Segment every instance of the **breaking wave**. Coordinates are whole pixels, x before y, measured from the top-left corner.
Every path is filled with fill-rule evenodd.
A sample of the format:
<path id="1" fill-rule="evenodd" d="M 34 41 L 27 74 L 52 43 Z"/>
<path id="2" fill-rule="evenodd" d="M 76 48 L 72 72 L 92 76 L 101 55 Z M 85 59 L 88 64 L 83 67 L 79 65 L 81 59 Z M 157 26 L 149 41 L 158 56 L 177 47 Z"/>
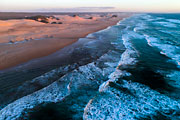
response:
<path id="1" fill-rule="evenodd" d="M 36 106 L 41 106 L 43 104 L 52 103 L 59 107 L 65 107 L 62 105 L 66 104 L 66 108 L 69 110 L 67 113 L 70 119 L 83 119 L 87 120 L 102 119 L 111 120 L 109 119 L 120 120 L 145 119 L 180 119 L 179 115 L 180 113 L 179 92 L 180 88 L 179 67 L 180 58 L 178 36 L 177 32 L 174 28 L 179 26 L 178 20 L 167 18 L 162 15 L 146 14 L 139 15 L 135 15 L 129 18 L 123 20 L 116 25 L 96 33 L 91 34 L 87 36 L 88 42 L 84 44 L 82 48 L 77 48 L 77 53 L 83 49 L 90 51 L 89 56 L 84 59 L 85 61 L 91 58 L 97 58 L 87 64 L 79 65 L 80 62 L 71 64 L 70 65 L 58 68 L 32 80 L 32 82 L 38 81 L 42 84 L 46 83 L 50 79 L 61 74 L 63 76 L 56 77 L 58 79 L 48 86 L 21 98 L 9 104 L 0 111 L 0 119 L 8 119 L 12 120 L 24 118 L 28 119 L 28 113 L 31 111 L 38 114 Z M 66 110 L 62 111 L 56 108 L 52 108 L 59 110 L 59 115 L 67 111 Z M 164 34 L 163 30 L 169 32 Z M 84 39 L 80 39 L 82 42 Z M 66 116 L 64 113 L 62 116 Z"/>

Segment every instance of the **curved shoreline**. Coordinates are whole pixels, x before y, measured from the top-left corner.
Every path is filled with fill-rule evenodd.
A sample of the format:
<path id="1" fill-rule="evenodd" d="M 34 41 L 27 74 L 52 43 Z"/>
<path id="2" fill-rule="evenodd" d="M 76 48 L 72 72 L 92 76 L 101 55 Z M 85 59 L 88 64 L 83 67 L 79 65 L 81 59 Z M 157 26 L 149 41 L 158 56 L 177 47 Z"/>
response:
<path id="1" fill-rule="evenodd" d="M 66 28 L 69 24 L 67 24 L 56 26 L 59 27 L 63 27 L 66 29 L 62 29 L 62 31 L 59 31 L 53 35 L 53 38 L 49 38 L 41 40 L 33 40 L 22 43 L 16 44 L 12 44 L 0 45 L 0 71 L 2 71 L 19 65 L 27 62 L 34 59 L 44 57 L 56 52 L 61 49 L 74 43 L 78 41 L 79 38 L 83 38 L 87 36 L 88 34 L 96 32 L 100 30 L 102 30 L 108 27 L 116 24 L 121 20 L 126 17 L 127 17 L 131 16 L 127 14 L 128 15 L 121 15 L 117 18 L 104 18 L 97 21 L 93 20 L 84 22 L 78 21 L 78 24 L 70 24 L 70 25 L 70 29 Z M 49 36 L 53 34 L 50 32 Z"/>
<path id="2" fill-rule="evenodd" d="M 6 93 L 2 92 L 2 96 L 6 95 L 14 94 L 17 89 L 22 88 L 28 89 L 28 92 L 19 93 L 17 93 L 21 95 L 18 97 L 24 97 L 22 96 L 30 94 L 33 92 L 43 88 L 47 86 L 56 80 L 56 79 L 61 76 L 53 77 L 52 80 L 45 81 L 47 79 L 41 80 L 44 81 L 44 82 L 38 86 L 37 86 L 39 83 L 34 84 L 32 80 L 38 80 L 39 76 L 43 75 L 54 69 L 65 66 L 69 66 L 69 65 L 77 63 L 75 67 L 82 66 L 89 63 L 98 58 L 96 57 L 99 56 L 99 53 L 92 58 L 90 56 L 90 58 L 87 56 L 91 55 L 91 51 L 83 50 L 82 47 L 87 45 L 85 44 L 90 43 L 92 43 L 100 38 L 96 38 L 93 33 L 89 33 L 85 38 L 80 39 L 76 42 L 62 49 L 61 49 L 54 53 L 50 55 L 40 58 L 32 60 L 28 62 L 6 70 L 2 71 L 0 71 L 0 83 L 2 83 L 0 86 L 0 94 L 2 90 L 7 92 Z M 13 99 L 13 95 L 11 97 L 7 97 L 9 102 L 5 101 L 6 102 L 1 101 L 3 105 L 4 104 L 7 104 L 13 101 L 11 99 L 15 100 L 15 96 Z M 98 34 L 104 31 L 105 31 L 110 28 L 110 26 L 105 29 L 104 29 L 94 33 L 96 34 L 97 32 Z M 33 84 L 32 85 L 28 86 L 26 85 L 23 87 L 21 86 L 29 82 Z M 46 85 L 43 83 L 46 81 Z M 101 47 L 102 44 L 99 43 Z M 84 58 L 88 58 L 89 59 L 84 59 Z M 4 81 L 8 81 L 9 82 L 4 82 Z M 96 45 L 93 45 L 96 47 L 97 43 Z M 77 49 L 81 49 L 80 51 Z M 14 91 L 13 93 L 10 91 Z M 102 48 L 104 48 L 103 45 Z M 101 48 L 100 46 L 99 49 Z"/>
<path id="3" fill-rule="evenodd" d="M 45 102 L 55 102 L 60 101 L 65 97 L 69 95 L 69 92 L 74 91 L 74 89 L 77 89 L 76 86 L 72 85 L 72 83 L 73 82 L 74 85 L 77 82 L 81 85 L 79 86 L 84 85 L 80 83 L 83 81 L 76 81 L 76 77 L 72 82 L 71 80 L 69 74 L 76 74 L 81 76 L 82 78 L 82 75 L 87 74 L 87 72 L 91 73 L 88 78 L 90 80 L 83 80 L 84 84 L 89 84 L 90 81 L 93 82 L 92 79 L 94 77 L 98 75 L 98 76 L 102 77 L 104 74 L 100 68 L 98 67 L 96 67 L 96 63 L 93 62 L 93 61 L 83 66 L 77 67 L 79 68 L 74 70 L 70 72 L 69 72 L 48 86 L 34 92 L 33 93 L 16 100 L 5 107 L 1 110 L 0 109 L 0 114 L 3 114 L 2 119 L 7 116 L 11 119 L 15 119 L 21 116 L 23 113 L 25 109 L 29 109 L 33 108 L 38 104 Z M 99 40 L 98 38 L 95 40 L 99 41 L 103 41 L 99 43 L 100 46 L 95 49 L 101 49 L 101 43 L 104 42 L 102 38 L 102 40 Z M 91 41 L 89 45 L 93 47 L 98 43 L 94 43 L 92 46 L 92 42 Z M 51 72 L 55 72 L 57 71 L 61 74 L 62 70 L 54 70 Z M 99 62 L 105 58 L 101 56 L 102 57 L 97 59 L 99 59 Z M 94 71 L 95 71 L 100 74 L 95 75 L 94 76 Z M 41 81 L 46 81 L 43 79 L 46 79 L 42 76 L 39 78 L 43 78 Z M 43 75 L 46 76 L 53 76 L 50 74 L 46 74 L 48 75 Z M 13 110 L 18 109 L 18 111 L 17 112 L 13 111 Z M 88 35 L 93 38 L 95 36 Z M 108 49 L 106 52 L 110 52 L 109 54 L 111 53 Z M 9 110 L 12 110 L 11 114 L 9 111 Z M 99 31 L 100 33 L 98 34 L 101 34 L 101 31 Z M 105 46 L 107 44 L 105 41 Z M 107 30 L 109 29 L 106 29 L 103 31 Z M 107 53 L 105 56 L 107 57 Z M 97 82 L 95 81 L 94 80 L 95 83 L 94 84 Z M 110 31 L 109 35 L 111 33 Z M 112 67 L 111 64 L 110 67 Z M 81 73 L 85 72 L 84 73 L 84 74 Z M 87 45 L 89 44 L 84 44 Z M 17 106 L 18 104 L 18 108 Z"/>

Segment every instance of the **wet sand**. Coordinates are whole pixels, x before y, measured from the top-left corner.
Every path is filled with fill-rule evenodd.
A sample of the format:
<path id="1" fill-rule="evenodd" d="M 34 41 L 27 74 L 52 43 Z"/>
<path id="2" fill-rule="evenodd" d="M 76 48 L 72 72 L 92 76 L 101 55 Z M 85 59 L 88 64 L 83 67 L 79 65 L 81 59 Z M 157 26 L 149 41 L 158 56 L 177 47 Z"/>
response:
<path id="1" fill-rule="evenodd" d="M 55 16 L 61 20 L 48 20 L 51 22 L 55 21 L 56 22 L 61 22 L 64 24 L 47 24 L 39 22 L 32 20 L 23 19 L 17 20 L 0 20 L 0 34 L 0 70 L 7 69 L 26 62 L 36 58 L 47 56 L 75 42 L 80 38 L 82 38 L 86 36 L 90 33 L 92 33 L 116 24 L 119 21 L 125 17 L 129 17 L 129 14 L 121 14 L 116 17 L 112 18 L 112 17 L 111 13 L 104 17 L 99 17 L 101 16 L 96 14 L 94 15 L 84 15 L 80 17 L 78 16 L 74 17 L 67 15 L 57 15 Z M 89 17 L 93 17 L 93 19 L 86 19 Z M 14 42 L 10 44 L 10 41 Z M 20 43 L 15 43 L 18 42 Z"/>
<path id="2" fill-rule="evenodd" d="M 108 27 L 109 26 L 114 25 L 118 22 L 123 18 L 129 16 L 129 14 L 123 14 L 116 18 L 111 18 L 111 15 L 104 17 L 100 17 L 97 15 L 93 15 L 95 19 L 85 19 L 92 15 L 86 15 L 80 18 L 78 17 L 73 18 L 69 16 L 65 15 L 57 15 L 57 16 L 63 24 L 60 25 L 56 24 L 45 24 L 29 20 L 12 20 L 8 20 L 8 23 L 20 23 L 18 27 L 16 25 L 14 32 L 11 28 L 9 33 L 4 32 L 0 37 L 4 36 L 5 40 L 0 42 L 0 59 L 3 63 L 0 62 L 1 65 L 11 65 L 8 69 L 4 69 L 0 70 L 0 97 L 4 99 L 0 99 L 0 110 L 8 104 L 22 97 L 32 93 L 45 87 L 49 85 L 63 76 L 66 72 L 61 71 L 57 74 L 56 72 L 51 75 L 51 71 L 55 69 L 60 69 L 66 66 L 68 67 L 68 70 L 71 71 L 78 67 L 89 63 L 95 60 L 107 51 L 103 51 L 103 48 L 108 48 L 107 44 L 101 41 L 98 45 L 98 49 L 92 49 L 99 52 L 94 52 L 84 48 L 83 47 L 87 42 L 92 41 L 97 39 L 94 37 L 85 37 L 90 33 L 98 31 Z M 15 34 L 19 36 L 12 38 L 14 39 L 5 36 L 12 36 Z M 9 41 L 10 39 L 16 41 L 10 45 Z M 31 38 L 33 39 L 24 42 L 24 38 L 27 39 Z M 67 66 L 73 65 L 72 69 Z M 50 72 L 50 76 L 45 73 Z M 20 34 L 22 30 L 24 33 Z M 20 24 L 24 21 L 23 25 Z M 35 34 L 29 34 L 33 32 Z M 82 37 L 83 39 L 78 40 Z M 49 76 L 47 79 L 46 76 Z"/>

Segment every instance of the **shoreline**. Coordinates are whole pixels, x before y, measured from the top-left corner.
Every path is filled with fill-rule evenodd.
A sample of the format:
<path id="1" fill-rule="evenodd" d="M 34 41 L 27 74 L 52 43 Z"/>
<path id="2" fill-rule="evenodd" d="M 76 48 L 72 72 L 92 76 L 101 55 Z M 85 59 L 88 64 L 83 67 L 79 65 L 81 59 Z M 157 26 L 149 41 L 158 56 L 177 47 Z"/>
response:
<path id="1" fill-rule="evenodd" d="M 41 58 L 35 59 L 23 64 L 17 66 L 8 70 L 0 71 L 0 78 L 1 83 L 3 83 L 0 88 L 1 96 L 12 95 L 8 97 L 7 96 L 7 101 L 1 101 L 1 104 L 6 106 L 8 104 L 12 102 L 18 98 L 25 96 L 45 87 L 46 87 L 61 77 L 66 74 L 62 71 L 67 71 L 67 67 L 69 72 L 70 71 L 74 70 L 74 69 L 92 62 L 97 59 L 108 51 L 108 45 L 105 41 L 104 45 L 101 44 L 104 43 L 104 39 L 100 38 L 99 34 L 103 33 L 107 30 L 112 27 L 109 26 L 104 29 L 97 32 L 88 34 L 85 38 L 81 38 L 76 42 L 62 49 L 61 49 L 54 53 L 50 55 Z M 60 70 L 58 76 L 56 76 L 57 72 L 53 73 L 54 70 L 55 72 L 58 68 Z M 87 47 L 86 49 L 86 45 L 89 46 L 89 45 L 92 46 L 91 50 Z M 90 51 L 93 50 L 103 50 L 100 52 Z M 22 89 L 24 93 L 19 93 Z M 93 55 L 92 52 L 96 53 L 96 55 Z M 6 93 L 1 92 L 2 91 L 6 91 Z M 14 93 L 16 93 L 16 97 L 15 98 Z M 102 37 L 104 36 L 105 37 L 107 35 L 103 35 Z M 9 81 L 7 82 L 4 83 L 4 81 Z M 48 67 L 54 67 L 52 68 L 48 69 L 50 68 Z M 106 38 L 110 40 L 112 39 Z M 92 43 L 96 44 L 92 45 Z M 108 32 L 107 34 L 111 33 Z"/>
<path id="2" fill-rule="evenodd" d="M 64 27 L 65 29 L 61 31 L 56 32 L 55 34 L 51 33 L 48 36 L 54 35 L 53 36 L 52 38 L 47 38 L 40 40 L 33 40 L 22 43 L 14 44 L 9 44 L 3 45 L 5 44 L 0 44 L 0 56 L 2 56 L 0 59 L 0 71 L 2 71 L 13 68 L 20 65 L 31 61 L 32 60 L 48 56 L 62 49 L 63 48 L 68 46 L 78 41 L 78 39 L 86 37 L 87 35 L 107 28 L 108 27 L 115 25 L 124 18 L 131 16 L 129 15 L 123 15 L 116 18 L 101 19 L 97 21 L 91 21 L 77 20 L 79 22 L 68 25 L 70 24 L 69 23 L 57 27 Z M 50 26 L 49 26 L 47 27 L 52 27 Z M 65 27 L 68 26 L 68 28 Z M 54 29 L 55 28 L 51 29 L 54 30 Z"/>
<path id="3" fill-rule="evenodd" d="M 15 96 L 20 95 L 19 99 L 14 100 L 10 102 L 7 106 L 2 109 L 1 112 L 6 113 L 6 111 L 13 110 L 15 106 L 15 108 L 20 108 L 18 112 L 11 112 L 12 114 L 10 115 L 21 115 L 17 113 L 22 111 L 21 110 L 25 108 L 30 109 L 26 106 L 27 105 L 31 106 L 31 108 L 35 107 L 37 104 L 34 107 L 34 102 L 39 104 L 42 102 L 41 99 L 44 100 L 49 101 L 49 99 L 45 97 L 46 95 L 51 99 L 50 102 L 53 102 L 53 100 L 57 100 L 59 101 L 61 97 L 64 92 L 61 95 L 61 92 L 67 89 L 74 91 L 74 83 L 78 82 L 81 84 L 79 85 L 84 85 L 88 88 L 89 88 L 86 83 L 90 83 L 94 81 L 92 79 L 94 75 L 94 70 L 98 72 L 97 76 L 104 76 L 104 71 L 102 74 L 103 68 L 100 67 L 101 65 L 98 68 L 98 63 L 100 63 L 104 60 L 108 63 L 113 61 L 111 59 L 105 60 L 102 56 L 114 55 L 114 54 L 113 50 L 117 50 L 115 46 L 113 45 L 112 47 L 111 42 L 114 41 L 112 42 L 118 41 L 120 50 L 120 52 L 118 48 L 118 54 L 115 55 L 118 58 L 124 50 L 123 44 L 121 44 L 118 39 L 118 35 L 113 33 L 117 33 L 119 29 L 116 29 L 116 26 L 112 26 L 98 32 L 90 34 L 85 38 L 80 39 L 74 44 L 70 46 L 67 47 L 71 49 L 73 45 L 77 48 L 73 50 L 72 49 L 69 51 L 75 51 L 75 53 L 71 54 L 73 59 L 69 59 L 65 57 L 63 57 L 64 59 L 69 60 L 73 60 L 73 62 L 75 58 L 76 63 L 70 65 L 63 68 L 53 69 L 55 70 L 49 71 L 49 72 L 34 79 L 27 81 L 28 82 L 23 81 L 23 84 L 19 85 L 19 87 L 12 91 L 17 94 Z M 80 82 L 75 79 L 70 82 L 68 78 L 70 78 L 68 77 L 72 72 L 74 76 L 76 74 L 80 78 Z M 87 73 L 88 77 L 87 78 L 89 82 L 86 81 L 86 77 L 81 76 L 86 75 L 81 72 Z M 22 90 L 24 94 L 27 90 L 28 92 L 31 90 L 31 93 L 26 93 L 25 95 L 21 96 Z M 37 87 L 42 86 L 43 88 L 33 90 L 32 88 L 39 86 Z M 22 106 L 24 101 L 27 102 L 25 106 L 22 107 L 21 106 Z M 51 90 L 56 90 L 60 93 L 55 93 Z M 21 103 L 17 106 L 16 107 L 16 102 Z M 86 59 L 82 59 L 78 57 L 80 56 Z M 60 76 L 62 73 L 66 73 L 64 75 Z M 52 93 L 50 94 L 46 93 L 49 91 Z M 55 95 L 55 98 L 51 96 L 49 95 L 54 95 Z M 83 42 L 83 45 L 76 43 L 80 43 Z M 89 61 L 88 64 L 82 62 L 86 62 Z M 58 99 L 56 99 L 56 94 L 57 96 L 58 94 Z M 43 87 L 44 83 L 48 84 L 44 86 Z M 13 91 L 18 90 L 17 93 Z M 59 55 L 58 52 L 55 56 Z M 50 83 L 53 79 L 54 82 Z M 99 58 L 99 62 L 95 62 L 98 60 Z M 67 88 L 66 83 L 66 81 L 68 86 Z M 89 76 L 89 73 L 93 73 L 91 74 Z M 56 77 L 55 79 L 56 75 L 58 75 L 57 78 Z M 58 82 L 57 86 L 53 86 L 57 84 Z M 112 51 L 112 52 L 109 52 L 109 50 Z M 82 63 L 81 65 L 78 63 Z M 53 89 L 49 90 L 49 88 Z M 82 79 L 85 78 L 85 80 Z M 112 29 L 115 28 L 114 30 Z M 120 59 L 115 59 L 118 60 Z M 14 98 L 16 97 L 11 97 Z"/>

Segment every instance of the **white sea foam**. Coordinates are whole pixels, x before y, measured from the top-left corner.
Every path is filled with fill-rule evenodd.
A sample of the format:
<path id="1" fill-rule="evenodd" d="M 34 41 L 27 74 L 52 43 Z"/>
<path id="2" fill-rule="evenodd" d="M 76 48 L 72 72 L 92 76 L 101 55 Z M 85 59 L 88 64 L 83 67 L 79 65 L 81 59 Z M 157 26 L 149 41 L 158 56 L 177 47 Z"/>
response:
<path id="1" fill-rule="evenodd" d="M 178 112 L 176 116 L 176 111 L 180 110 L 180 104 L 176 101 L 170 98 L 155 91 L 144 85 L 134 82 L 129 82 L 125 80 L 124 80 L 122 84 L 118 86 L 121 88 L 128 89 L 125 91 L 118 90 L 114 88 L 109 86 L 96 97 L 89 101 L 89 102 L 84 110 L 84 114 L 83 118 L 86 120 L 102 119 L 125 120 L 130 120 L 152 118 L 153 120 L 153 116 L 158 116 L 158 112 L 164 115 L 165 116 L 172 117 L 175 119 L 179 119 Z M 128 92 L 130 93 L 126 92 L 127 91 L 130 91 Z"/>
<path id="2" fill-rule="evenodd" d="M 94 83 L 99 84 L 103 82 L 104 77 L 114 71 L 114 68 L 112 68 L 117 66 L 119 60 L 117 56 L 119 56 L 119 53 L 115 51 L 109 51 L 109 52 L 102 56 L 96 61 L 99 62 L 103 61 L 106 66 L 106 68 L 101 69 L 97 67 L 96 67 L 94 63 L 89 64 L 78 68 L 78 70 L 75 70 L 67 74 L 58 80 L 47 87 L 40 90 L 34 93 L 19 99 L 12 103 L 7 106 L 0 111 L 1 117 L 0 115 L 0 119 L 8 119 L 13 120 L 19 118 L 23 113 L 26 110 L 34 108 L 37 105 L 46 102 L 59 102 L 71 93 L 71 91 L 75 92 L 78 88 L 79 87 L 85 85 L 92 85 L 92 82 L 96 82 Z M 47 74 L 42 76 L 46 76 L 48 79 L 48 75 L 52 75 L 55 73 L 57 73 L 56 70 L 53 70 L 52 74 Z M 94 79 L 98 79 L 99 80 L 94 80 Z M 42 77 L 37 77 L 40 78 Z"/>
<path id="3" fill-rule="evenodd" d="M 141 18 L 145 19 L 145 20 L 150 22 L 159 20 L 163 20 L 165 18 L 161 17 L 153 17 L 152 15 L 144 14 L 140 16 Z"/>
<path id="4" fill-rule="evenodd" d="M 165 27 L 176 28 L 177 26 L 178 25 L 168 22 L 153 22 L 156 24 L 161 25 Z"/>
<path id="5" fill-rule="evenodd" d="M 142 16 L 141 14 L 141 18 L 148 20 L 154 18 L 152 16 L 147 14 L 143 14 Z"/>
<path id="6" fill-rule="evenodd" d="M 133 30 L 135 32 L 137 32 L 141 30 L 147 29 L 147 27 L 143 22 L 141 23 L 137 23 L 137 24 Z"/>
<path id="7" fill-rule="evenodd" d="M 170 22 L 180 24 L 180 20 L 176 19 L 166 19 Z"/>
<path id="8" fill-rule="evenodd" d="M 176 62 L 177 65 L 180 65 L 180 54 L 178 52 L 180 48 L 180 47 L 168 44 L 163 44 L 163 43 L 159 41 L 159 39 L 152 37 L 149 36 L 144 34 L 145 37 L 147 41 L 148 45 L 159 48 L 161 51 L 160 53 L 167 56 L 168 57 L 169 57 Z"/>
<path id="9" fill-rule="evenodd" d="M 49 86 L 38 91 L 32 94 L 19 99 L 8 105 L 0 111 L 0 120 L 15 120 L 19 118 L 25 110 L 31 109 L 35 106 L 44 102 L 56 102 L 60 101 L 69 94 L 69 92 L 67 88 L 68 84 L 68 81 L 60 80 L 55 82 Z M 60 84 L 63 83 L 65 84 Z"/>
<path id="10" fill-rule="evenodd" d="M 162 115 L 168 118 L 169 117 L 173 119 L 180 119 L 178 111 L 180 111 L 180 103 L 173 99 L 169 98 L 169 97 L 149 88 L 148 86 L 138 83 L 130 81 L 122 80 L 120 84 L 116 83 L 117 79 L 122 77 L 132 75 L 123 69 L 123 71 L 117 67 L 114 72 L 109 75 L 109 80 L 103 83 L 99 88 L 99 94 L 95 98 L 91 99 L 84 109 L 84 113 L 83 118 L 86 120 L 103 119 L 112 120 L 110 119 L 117 120 L 127 120 L 144 119 L 148 118 L 152 119 L 156 119 L 156 116 Z M 119 67 L 136 64 L 136 57 L 131 57 L 139 54 L 137 52 L 133 47 L 130 41 L 129 41 L 132 37 L 142 39 L 140 38 L 145 38 L 150 46 L 157 47 L 161 50 L 161 54 L 173 57 L 177 54 L 173 54 L 174 48 L 170 45 L 164 44 L 161 46 L 162 42 L 160 42 L 158 38 L 155 38 L 148 35 L 141 36 L 141 35 L 134 33 L 139 31 L 135 27 L 134 32 L 128 32 L 128 27 L 127 27 L 126 31 L 122 36 L 123 43 L 127 49 L 122 55 L 119 63 Z M 174 80 L 179 78 L 179 72 L 173 74 L 169 74 L 169 77 L 175 77 Z M 163 23 L 160 24 L 171 27 L 175 24 Z M 112 86 L 110 86 L 112 82 L 118 86 L 117 88 Z M 144 16 L 145 19 L 151 17 L 149 16 Z M 179 81 L 175 81 L 180 83 Z M 161 19 L 163 18 L 158 18 Z"/>
<path id="11" fill-rule="evenodd" d="M 173 33 L 172 31 L 162 30 L 158 30 L 164 33 L 170 34 L 174 34 Z"/>
<path id="12" fill-rule="evenodd" d="M 92 85 L 92 82 L 102 83 L 103 79 L 103 76 L 109 74 L 114 70 L 112 67 L 116 67 L 118 61 L 116 57 L 112 58 L 114 57 L 110 54 L 116 55 L 119 54 L 114 51 L 111 51 L 97 60 L 101 61 L 104 57 L 107 61 L 109 57 L 111 60 L 104 63 L 107 67 L 102 70 L 94 65 L 94 63 L 91 63 L 87 65 L 78 68 L 80 69 L 76 70 L 75 70 L 67 74 L 66 75 L 47 87 L 40 90 L 34 93 L 19 99 L 10 104 L 1 110 L 0 113 L 3 116 L 0 116 L 0 118 L 5 119 L 11 119 L 11 120 L 19 118 L 25 111 L 34 107 L 39 104 L 46 102 L 59 102 L 71 93 L 72 90 L 74 93 L 77 88 L 84 85 Z M 91 34 L 87 37 L 93 37 L 95 36 Z M 95 80 L 93 80 L 97 78 L 100 79 L 99 81 Z M 15 113 L 15 110 L 19 110 L 17 111 Z M 110 62 L 115 62 L 113 63 Z"/>
<path id="13" fill-rule="evenodd" d="M 102 70 L 95 66 L 93 62 L 89 64 L 78 68 L 80 69 L 76 70 L 75 70 L 67 74 L 58 80 L 47 87 L 40 90 L 29 95 L 23 97 L 19 99 L 8 105 L 0 111 L 0 120 L 6 120 L 4 119 L 10 120 L 14 120 L 19 118 L 23 113 L 26 110 L 34 108 L 37 105 L 46 102 L 59 102 L 67 96 L 72 92 L 74 92 L 80 87 L 84 85 L 92 85 L 94 81 L 95 82 L 103 82 L 101 81 L 97 81 L 92 79 L 101 78 L 102 76 Z M 72 77 L 75 76 L 77 77 Z"/>
<path id="14" fill-rule="evenodd" d="M 174 63 L 175 61 L 177 65 L 180 65 L 180 54 L 178 52 L 180 48 L 176 46 L 176 48 L 174 45 L 166 44 L 162 44 L 157 38 L 151 37 L 146 37 L 147 40 L 149 45 L 159 48 L 161 51 L 160 53 L 169 57 L 173 60 L 174 60 Z"/>
<path id="15" fill-rule="evenodd" d="M 1 117 L 0 115 L 0 119 L 7 119 L 12 120 L 18 118 L 25 110 L 30 109 L 39 104 L 43 102 L 58 102 L 60 101 L 71 93 L 71 91 L 75 91 L 83 85 L 91 85 L 95 82 L 101 84 L 99 88 L 99 94 L 95 97 L 89 101 L 84 110 L 83 118 L 88 120 L 101 119 L 118 119 L 126 120 L 138 118 L 148 117 L 153 118 L 153 115 L 157 115 L 157 111 L 162 114 L 166 116 L 172 116 L 176 119 L 180 119 L 176 114 L 175 110 L 180 111 L 180 106 L 178 102 L 168 97 L 157 92 L 142 84 L 130 81 L 122 80 L 122 84 L 115 84 L 122 90 L 118 90 L 110 86 L 111 81 L 112 82 L 116 83 L 117 79 L 126 76 L 132 75 L 125 70 L 121 70 L 121 68 L 129 66 L 134 66 L 137 62 L 136 58 L 138 55 L 138 53 L 133 46 L 130 41 L 131 38 L 136 38 L 141 39 L 146 38 L 149 45 L 158 47 L 160 44 L 156 38 L 145 35 L 145 36 L 138 34 L 136 30 L 130 32 L 127 27 L 123 32 L 122 38 L 124 46 L 127 47 L 123 54 L 119 58 L 117 51 L 109 51 L 98 59 L 96 63 L 105 65 L 101 69 L 98 65 L 94 63 L 82 66 L 78 69 L 68 73 L 57 81 L 47 87 L 32 94 L 24 97 L 10 104 L 0 111 Z M 165 49 L 160 48 L 163 54 L 168 55 Z M 179 75 L 179 73 L 175 73 L 173 74 L 169 74 L 170 77 Z M 171 50 L 171 47 L 167 48 Z M 122 23 L 117 23 L 120 25 Z"/>
<path id="16" fill-rule="evenodd" d="M 95 34 L 89 34 L 85 37 L 91 39 L 97 38 L 93 35 Z"/>
<path id="17" fill-rule="evenodd" d="M 157 45 L 158 42 L 160 44 L 157 38 L 151 37 L 148 35 L 144 34 L 145 38 L 146 39 L 149 46 L 153 46 Z"/>
<path id="18" fill-rule="evenodd" d="M 100 85 L 99 90 L 99 92 L 101 92 L 108 87 L 110 82 L 114 82 L 117 81 L 118 78 L 125 76 L 129 76 L 131 74 L 124 70 L 119 69 L 121 68 L 119 67 L 126 66 L 135 65 L 137 62 L 136 58 L 138 54 L 134 47 L 132 45 L 129 41 L 131 37 L 139 37 L 141 38 L 142 36 L 136 33 L 128 31 L 127 32 L 126 30 L 127 34 L 123 34 L 122 37 L 123 43 L 126 48 L 125 52 L 121 55 L 121 58 L 119 62 L 117 67 L 114 72 L 110 74 L 108 78 L 109 78 L 109 80 Z"/>
<path id="19" fill-rule="evenodd" d="M 166 76 L 167 78 L 168 76 L 169 82 L 168 83 L 174 87 L 176 88 L 180 88 L 180 71 L 172 71 L 171 73 Z"/>
<path id="20" fill-rule="evenodd" d="M 158 17 L 154 20 L 163 20 L 165 18 L 161 17 Z"/>

